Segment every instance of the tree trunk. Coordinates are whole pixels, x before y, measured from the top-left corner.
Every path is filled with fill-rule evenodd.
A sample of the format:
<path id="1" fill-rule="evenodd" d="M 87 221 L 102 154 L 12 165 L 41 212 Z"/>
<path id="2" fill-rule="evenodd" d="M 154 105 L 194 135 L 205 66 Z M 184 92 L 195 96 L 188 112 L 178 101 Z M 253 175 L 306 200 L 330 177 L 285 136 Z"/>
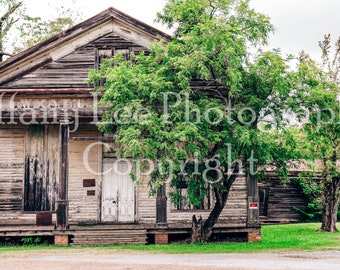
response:
<path id="1" fill-rule="evenodd" d="M 323 193 L 322 216 L 322 225 L 320 230 L 322 231 L 331 232 L 336 232 L 337 230 L 336 226 L 337 218 L 337 214 L 339 205 L 340 189 L 340 178 L 335 177 L 331 181 L 327 182 L 324 184 Z"/>
<path id="2" fill-rule="evenodd" d="M 200 216 L 198 220 L 195 215 L 193 216 L 192 223 L 192 231 L 190 239 L 190 243 L 194 243 L 201 242 L 205 243 L 208 242 L 209 238 L 211 237 L 212 233 L 213 226 L 217 223 L 219 217 L 227 201 L 228 193 L 229 192 L 224 192 L 222 196 L 221 195 L 217 196 L 216 197 L 216 201 L 214 207 L 209 216 L 207 220 L 203 223 L 202 217 Z M 216 191 L 215 190 L 215 195 L 216 195 Z"/>
<path id="3" fill-rule="evenodd" d="M 217 223 L 219 217 L 226 204 L 231 187 L 237 178 L 239 174 L 240 170 L 240 165 L 238 161 L 232 166 L 234 167 L 232 173 L 229 177 L 225 177 L 221 183 L 213 187 L 215 198 L 215 205 L 206 221 L 203 223 L 201 216 L 198 220 L 194 214 L 192 221 L 192 232 L 190 240 L 190 243 L 203 242 L 208 242 L 209 238 L 211 237 L 212 233 L 213 226 Z M 229 168 L 226 165 L 225 168 Z"/>
<path id="4" fill-rule="evenodd" d="M 195 215 L 193 215 L 192 220 L 192 231 L 191 236 L 189 242 L 192 243 L 204 242 L 203 237 L 203 221 L 201 215 L 198 220 Z"/>

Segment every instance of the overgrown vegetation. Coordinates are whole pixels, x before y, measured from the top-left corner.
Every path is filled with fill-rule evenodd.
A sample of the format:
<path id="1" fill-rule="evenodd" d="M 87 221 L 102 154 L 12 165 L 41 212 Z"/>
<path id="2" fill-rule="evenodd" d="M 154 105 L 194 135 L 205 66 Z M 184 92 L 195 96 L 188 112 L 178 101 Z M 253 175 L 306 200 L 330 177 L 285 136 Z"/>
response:
<path id="1" fill-rule="evenodd" d="M 23 237 L 21 240 L 24 246 L 25 245 L 37 245 L 41 243 L 41 237 Z"/>
<path id="2" fill-rule="evenodd" d="M 43 237 L 37 236 L 26 236 L 24 237 L 0 237 L 0 247 L 7 247 L 5 248 L 12 247 L 18 247 L 23 246 L 28 247 L 35 246 L 35 247 L 39 246 L 43 247 L 44 246 L 53 245 L 54 241 L 54 237 L 52 236 L 41 236 Z"/>
<path id="3" fill-rule="evenodd" d="M 294 178 L 290 181 L 302 189 L 304 195 L 307 201 L 307 206 L 303 208 L 293 207 L 295 211 L 300 214 L 303 221 L 308 222 L 317 222 L 322 221 L 322 203 L 321 199 L 322 195 L 322 182 L 319 181 L 315 172 L 305 172 L 301 173 L 299 178 Z M 336 219 L 340 220 L 340 210 L 338 210 L 338 218 Z"/>
<path id="4" fill-rule="evenodd" d="M 304 172 L 306 173 L 301 173 L 299 178 L 292 179 L 292 183 L 293 183 L 301 188 L 304 195 L 307 201 L 307 205 L 305 208 L 293 207 L 295 211 L 300 214 L 303 221 L 311 222 L 314 221 L 321 221 L 322 219 L 321 200 L 321 196 L 322 188 L 319 181 L 316 180 L 316 176 L 314 172 Z"/>

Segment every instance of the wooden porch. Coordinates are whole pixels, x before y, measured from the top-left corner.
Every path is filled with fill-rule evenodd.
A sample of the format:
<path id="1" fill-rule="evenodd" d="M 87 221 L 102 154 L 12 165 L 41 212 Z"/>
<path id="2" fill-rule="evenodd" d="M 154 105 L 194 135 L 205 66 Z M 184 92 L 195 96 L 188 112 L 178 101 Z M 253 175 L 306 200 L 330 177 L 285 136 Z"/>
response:
<path id="1" fill-rule="evenodd" d="M 70 225 L 68 229 L 62 230 L 56 229 L 55 226 L 37 226 L 33 225 L 13 226 L 0 226 L 0 243 L 13 238 L 26 238 L 47 237 L 54 238 L 54 244 L 59 245 L 84 246 L 103 246 L 126 245 L 164 244 L 178 242 L 183 243 L 190 236 L 191 230 L 190 224 L 169 224 L 165 225 L 147 224 L 102 224 L 98 225 Z M 220 225 L 213 228 L 212 241 L 251 241 L 251 235 L 255 234 L 260 238 L 260 228 L 230 227 Z"/>

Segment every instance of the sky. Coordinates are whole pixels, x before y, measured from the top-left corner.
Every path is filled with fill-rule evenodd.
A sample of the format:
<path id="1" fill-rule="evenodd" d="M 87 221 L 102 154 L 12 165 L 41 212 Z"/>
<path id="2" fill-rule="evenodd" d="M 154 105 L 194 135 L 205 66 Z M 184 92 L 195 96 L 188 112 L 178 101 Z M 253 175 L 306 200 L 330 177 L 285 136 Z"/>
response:
<path id="1" fill-rule="evenodd" d="M 292 54 L 296 55 L 302 50 L 308 53 L 315 59 L 319 59 L 321 54 L 318 45 L 318 41 L 323 39 L 324 34 L 331 33 L 334 43 L 340 35 L 340 0 L 251 0 L 251 6 L 257 11 L 265 14 L 271 17 L 271 21 L 276 28 L 275 34 L 270 37 L 270 44 L 268 49 L 275 48 L 280 48 L 283 54 Z M 157 12 L 160 11 L 165 4 L 166 0 L 73 0 L 85 18 L 89 18 L 112 6 L 136 18 L 161 30 L 170 33 L 164 26 L 153 23 Z M 50 17 L 57 5 L 72 6 L 72 0 L 44 0 L 26 0 L 29 13 L 35 16 Z"/>

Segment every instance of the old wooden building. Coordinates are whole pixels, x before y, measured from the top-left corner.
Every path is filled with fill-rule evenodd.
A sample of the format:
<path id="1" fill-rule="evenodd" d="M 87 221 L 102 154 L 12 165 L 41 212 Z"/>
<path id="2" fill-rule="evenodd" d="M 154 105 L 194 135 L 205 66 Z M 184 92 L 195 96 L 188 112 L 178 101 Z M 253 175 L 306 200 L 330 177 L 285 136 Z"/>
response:
<path id="1" fill-rule="evenodd" d="M 302 171 L 295 171 L 290 172 L 287 180 L 279 177 L 272 171 L 268 172 L 265 179 L 259 181 L 258 185 L 259 199 L 259 206 L 260 224 L 292 223 L 301 222 L 302 217 L 295 208 L 304 209 L 307 207 L 308 201 L 305 196 L 301 187 L 292 180 L 299 178 Z"/>
<path id="2" fill-rule="evenodd" d="M 167 242 L 175 235 L 187 235 L 190 231 L 191 218 L 194 213 L 206 218 L 212 206 L 213 196 L 208 196 L 202 209 L 193 209 L 186 201 L 175 207 L 161 191 L 157 198 L 149 196 L 149 191 L 146 184 L 147 176 L 141 179 L 141 184 L 134 183 L 128 174 L 119 174 L 119 170 L 126 170 L 127 162 L 116 160 L 114 141 L 99 132 L 96 125 L 101 114 L 100 108 L 94 107 L 100 97 L 94 91 L 94 87 L 86 82 L 89 70 L 98 68 L 103 58 L 107 58 L 119 53 L 125 54 L 146 50 L 153 42 L 161 40 L 165 42 L 172 37 L 113 8 L 109 8 L 101 13 L 55 36 L 8 59 L 0 65 L 0 141 L 1 145 L 0 158 L 0 223 L 1 231 L 0 236 L 14 236 L 46 234 L 55 236 L 63 243 L 67 243 L 72 237 L 71 243 L 92 244 L 91 237 L 99 244 L 130 243 L 138 243 L 147 236 L 157 243 Z M 249 180 L 240 176 L 233 187 L 227 204 L 214 231 L 216 235 L 227 233 L 240 233 L 250 241 L 258 240 L 260 233 L 256 200 L 257 195 L 249 193 Z M 111 236 L 116 234 L 131 239 L 118 241 Z M 98 241 L 98 235 L 106 239 L 111 242 Z M 186 194 L 185 187 L 181 187 L 180 193 Z M 97 225 L 92 227 L 79 226 L 85 224 Z M 26 234 L 24 228 L 31 228 Z M 256 186 L 251 189 L 256 193 Z"/>

